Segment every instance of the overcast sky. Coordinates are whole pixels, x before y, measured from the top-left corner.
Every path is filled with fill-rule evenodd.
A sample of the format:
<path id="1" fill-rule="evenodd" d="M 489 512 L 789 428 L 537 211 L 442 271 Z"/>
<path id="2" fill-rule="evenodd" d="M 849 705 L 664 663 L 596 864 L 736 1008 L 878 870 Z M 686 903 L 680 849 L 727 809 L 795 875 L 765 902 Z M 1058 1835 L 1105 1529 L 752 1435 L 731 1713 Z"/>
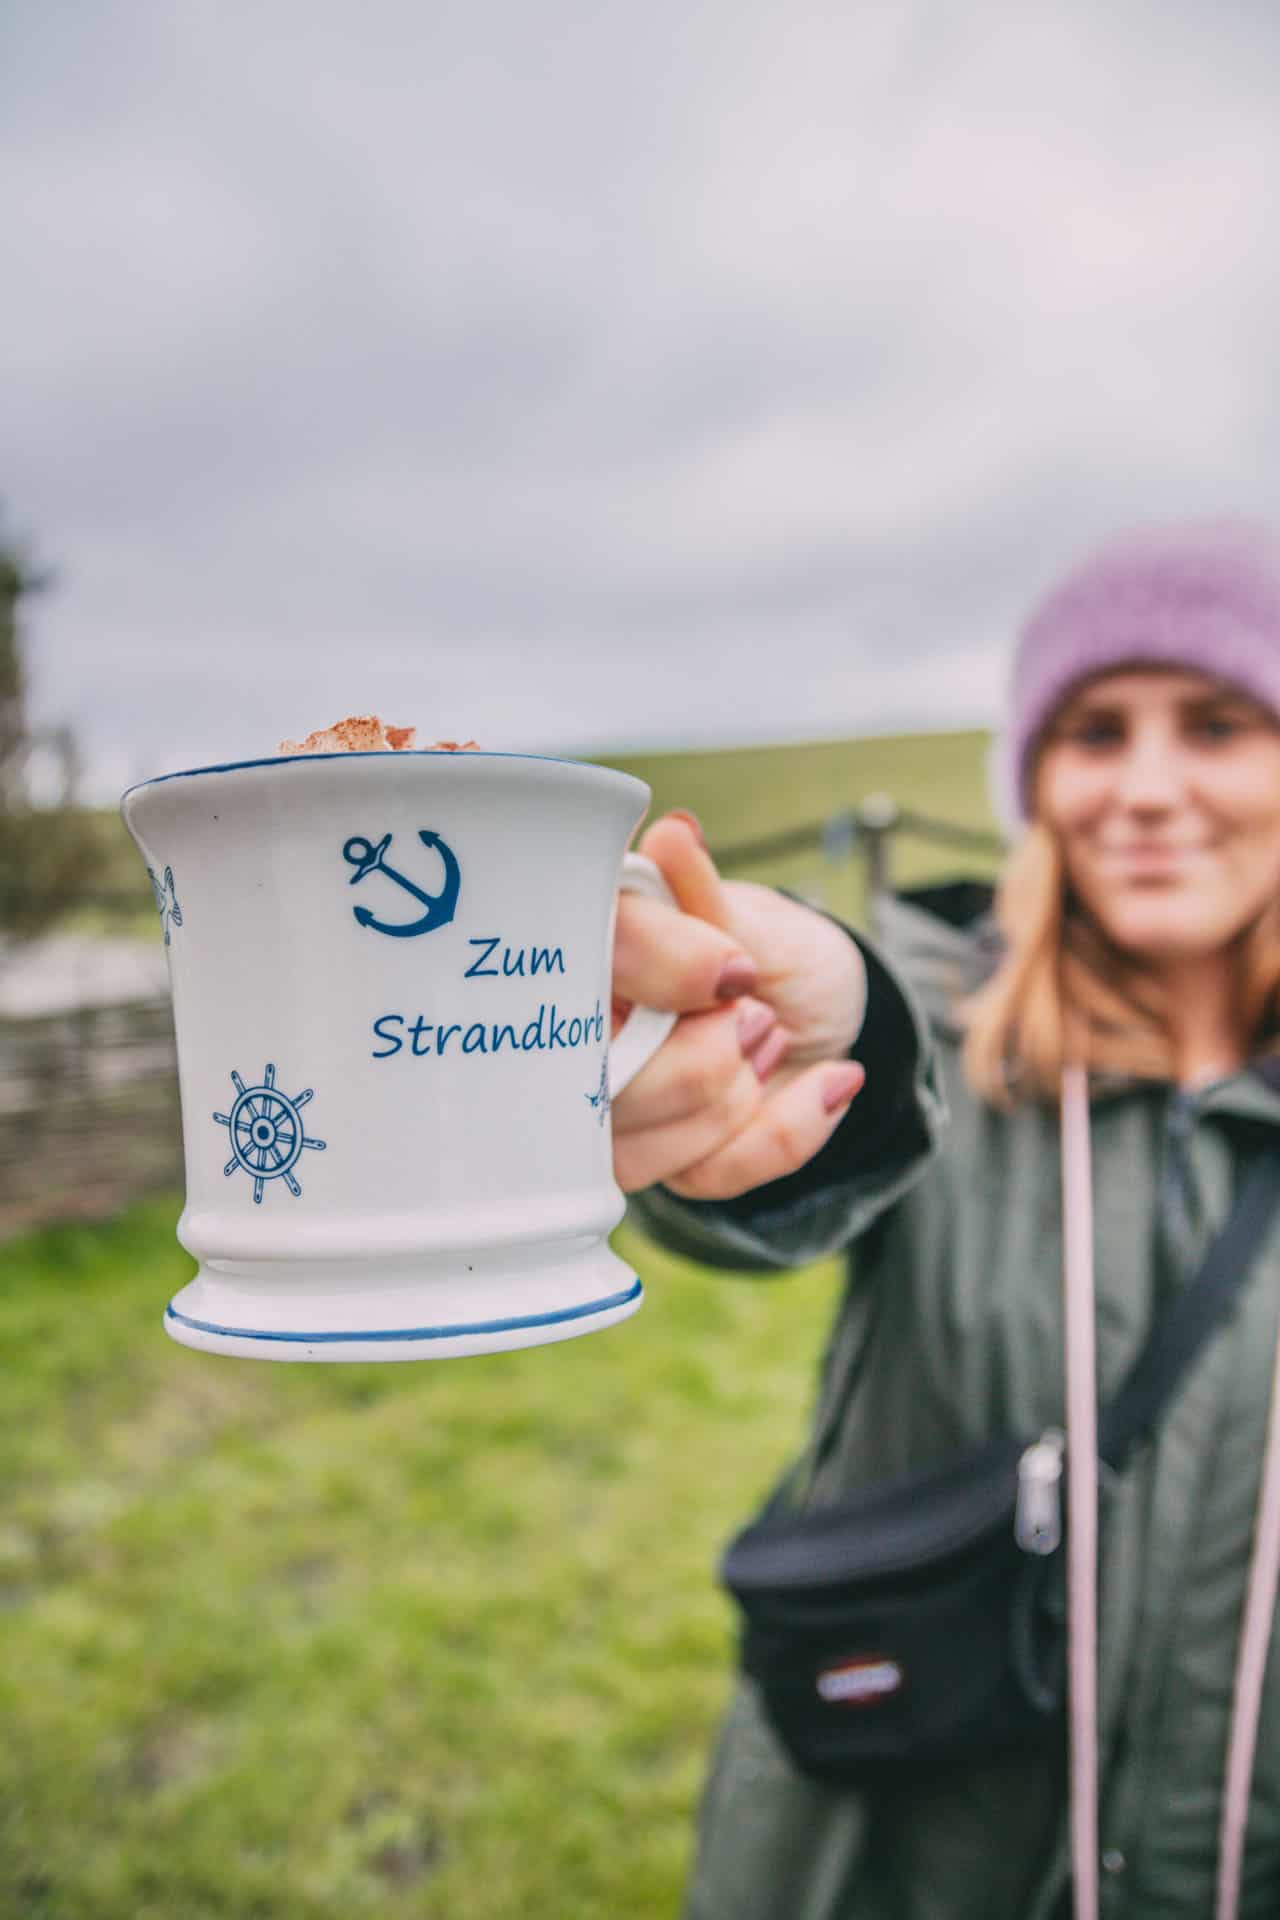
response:
<path id="1" fill-rule="evenodd" d="M 0 11 L 0 229 L 4 233 L 0 487 L 9 521 L 59 573 L 29 619 L 37 718 L 76 725 L 99 798 L 150 772 L 253 753 L 354 710 L 510 749 L 585 751 L 805 737 L 990 721 L 1013 629 L 1030 598 L 1087 543 L 1119 525 L 1224 509 L 1280 518 L 1280 8 L 1257 4 L 903 4 L 679 0 L 260 0 L 253 7 L 165 0 L 9 0 Z"/>

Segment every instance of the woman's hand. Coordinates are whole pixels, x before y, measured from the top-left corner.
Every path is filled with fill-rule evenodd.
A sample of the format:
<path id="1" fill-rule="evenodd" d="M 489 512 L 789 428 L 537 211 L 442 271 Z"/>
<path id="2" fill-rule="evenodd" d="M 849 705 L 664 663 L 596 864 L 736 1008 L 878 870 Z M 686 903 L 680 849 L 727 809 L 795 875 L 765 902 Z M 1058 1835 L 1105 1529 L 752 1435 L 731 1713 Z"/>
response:
<path id="1" fill-rule="evenodd" d="M 648 829 L 637 848 L 660 867 L 681 909 L 629 893 L 620 897 L 615 937 L 613 991 L 617 1017 L 633 1002 L 678 1011 L 682 1016 L 662 1046 L 612 1104 L 615 1177 L 627 1193 L 659 1181 L 688 1199 L 729 1198 L 797 1170 L 826 1142 L 863 1080 L 862 1068 L 845 1058 L 860 1026 L 866 988 L 864 967 L 854 942 L 827 918 L 758 884 L 721 881 L 693 816 L 670 812 Z"/>

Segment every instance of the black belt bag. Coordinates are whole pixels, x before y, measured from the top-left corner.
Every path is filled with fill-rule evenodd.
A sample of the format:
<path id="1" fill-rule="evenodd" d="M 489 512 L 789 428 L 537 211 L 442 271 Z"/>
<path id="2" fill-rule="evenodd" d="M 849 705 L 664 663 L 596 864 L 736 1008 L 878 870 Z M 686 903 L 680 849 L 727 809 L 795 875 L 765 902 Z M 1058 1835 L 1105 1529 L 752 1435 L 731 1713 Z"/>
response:
<path id="1" fill-rule="evenodd" d="M 1066 1675 L 1066 1616 L 1061 1547 L 1065 1491 L 1063 1434 L 1054 1428 L 1039 1436 L 1004 1436 L 941 1467 L 917 1471 L 865 1488 L 834 1504 L 798 1514 L 777 1501 L 729 1544 L 720 1575 L 742 1611 L 741 1665 L 758 1685 L 775 1730 L 800 1770 L 834 1785 L 888 1785 L 960 1763 L 1061 1739 Z M 1254 1163 L 1198 1274 L 1160 1321 L 1117 1397 L 1099 1416 L 1098 1457 L 1116 1472 L 1154 1423 L 1194 1357 L 1234 1306 L 1280 1193 L 1280 1156 L 1270 1150 Z"/>

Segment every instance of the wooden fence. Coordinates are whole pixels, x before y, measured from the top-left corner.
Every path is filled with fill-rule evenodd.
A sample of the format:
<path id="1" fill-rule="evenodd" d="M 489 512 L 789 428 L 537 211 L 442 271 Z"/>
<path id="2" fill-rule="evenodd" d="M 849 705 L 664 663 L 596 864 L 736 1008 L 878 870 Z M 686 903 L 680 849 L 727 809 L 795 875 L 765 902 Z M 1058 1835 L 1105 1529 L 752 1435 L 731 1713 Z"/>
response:
<path id="1" fill-rule="evenodd" d="M 0 1239 L 54 1218 L 104 1218 L 146 1191 L 182 1182 L 181 1132 L 172 1019 L 168 1001 L 80 1009 L 38 1018 L 0 1021 Z"/>

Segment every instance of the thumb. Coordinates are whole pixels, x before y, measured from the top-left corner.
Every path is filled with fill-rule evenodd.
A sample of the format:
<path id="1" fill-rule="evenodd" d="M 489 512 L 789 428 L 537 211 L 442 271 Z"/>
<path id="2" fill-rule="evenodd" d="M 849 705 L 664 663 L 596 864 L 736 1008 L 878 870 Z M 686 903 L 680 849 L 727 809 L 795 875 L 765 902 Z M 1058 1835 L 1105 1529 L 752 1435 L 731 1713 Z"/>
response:
<path id="1" fill-rule="evenodd" d="M 722 880 L 708 850 L 701 826 L 693 815 L 682 810 L 672 810 L 655 822 L 641 838 L 637 850 L 657 865 L 671 889 L 681 910 L 726 931 L 732 931 L 729 905 Z"/>

